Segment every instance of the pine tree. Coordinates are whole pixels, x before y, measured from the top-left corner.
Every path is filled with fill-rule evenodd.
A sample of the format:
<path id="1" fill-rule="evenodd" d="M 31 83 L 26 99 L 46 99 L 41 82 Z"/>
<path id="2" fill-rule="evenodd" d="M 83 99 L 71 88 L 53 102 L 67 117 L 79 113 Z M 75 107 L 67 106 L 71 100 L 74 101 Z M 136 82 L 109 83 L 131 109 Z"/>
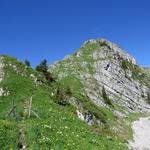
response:
<path id="1" fill-rule="evenodd" d="M 51 73 L 47 71 L 49 70 L 48 69 L 47 60 L 45 59 L 43 60 L 42 60 L 40 64 L 36 67 L 36 69 L 38 72 L 42 72 L 43 73 L 45 77 L 48 82 L 54 82 L 55 81 Z"/>
<path id="2" fill-rule="evenodd" d="M 30 60 L 29 62 L 26 58 L 24 62 L 27 67 L 31 67 Z"/>

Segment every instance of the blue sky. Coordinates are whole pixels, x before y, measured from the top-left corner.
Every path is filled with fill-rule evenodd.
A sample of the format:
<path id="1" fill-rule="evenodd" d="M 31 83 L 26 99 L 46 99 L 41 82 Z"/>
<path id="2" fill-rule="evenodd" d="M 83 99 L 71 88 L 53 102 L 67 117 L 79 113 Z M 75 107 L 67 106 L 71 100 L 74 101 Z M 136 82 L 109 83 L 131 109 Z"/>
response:
<path id="1" fill-rule="evenodd" d="M 34 67 L 38 63 L 45 57 L 49 63 L 53 63 L 56 60 L 60 60 L 66 55 L 70 54 L 77 50 L 85 40 L 93 38 L 105 38 L 118 44 L 137 59 L 138 63 L 150 67 L 150 58 L 149 60 L 150 52 L 150 0 L 0 0 L 0 54 L 5 54 L 17 57 L 21 60 L 29 59 Z"/>

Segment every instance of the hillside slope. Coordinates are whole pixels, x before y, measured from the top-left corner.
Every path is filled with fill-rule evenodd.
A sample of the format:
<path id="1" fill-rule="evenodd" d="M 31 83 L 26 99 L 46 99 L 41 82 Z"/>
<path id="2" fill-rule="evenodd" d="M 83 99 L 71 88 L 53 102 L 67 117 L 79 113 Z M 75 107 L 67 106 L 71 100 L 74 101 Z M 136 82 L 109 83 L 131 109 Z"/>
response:
<path id="1" fill-rule="evenodd" d="M 15 150 L 20 149 L 31 149 L 36 150 L 40 149 L 44 150 L 48 149 L 61 150 L 79 149 L 78 150 L 84 149 L 88 150 L 95 149 L 103 149 L 101 150 L 110 149 L 121 149 L 119 150 L 126 149 L 128 147 L 124 144 L 124 140 L 115 133 L 111 132 L 109 126 L 109 122 L 115 122 L 116 119 L 113 115 L 111 111 L 104 108 L 100 109 L 91 103 L 87 99 L 86 104 L 86 108 L 93 109 L 98 118 L 102 120 L 104 123 L 100 125 L 90 126 L 78 118 L 76 108 L 73 104 L 57 103 L 62 101 L 57 97 L 56 92 L 59 89 L 64 94 L 63 98 L 69 99 L 73 99 L 73 96 L 65 92 L 66 88 L 62 86 L 59 82 L 52 83 L 49 85 L 43 75 L 29 68 L 24 64 L 13 58 L 6 56 L 1 56 L 0 68 L 1 72 L 1 79 L 0 88 L 3 89 L 1 93 L 0 100 L 0 149 L 4 150 L 7 149 L 11 149 Z M 29 111 L 31 99 L 32 99 L 31 115 L 29 117 Z"/>
<path id="2" fill-rule="evenodd" d="M 92 40 L 85 42 L 81 48 L 74 54 L 69 56 L 63 60 L 56 63 L 48 68 L 55 80 L 54 82 L 48 82 L 43 74 L 32 69 L 16 59 L 8 56 L 0 56 L 0 149 L 4 150 L 7 149 L 17 150 L 15 149 L 52 150 L 68 150 L 72 149 L 79 150 L 128 150 L 128 142 L 132 137 L 132 131 L 131 126 L 133 121 L 143 116 L 147 116 L 149 111 L 150 95 L 150 76 L 149 69 L 140 67 L 136 63 L 135 59 L 111 42 L 101 39 L 103 40 Z"/>

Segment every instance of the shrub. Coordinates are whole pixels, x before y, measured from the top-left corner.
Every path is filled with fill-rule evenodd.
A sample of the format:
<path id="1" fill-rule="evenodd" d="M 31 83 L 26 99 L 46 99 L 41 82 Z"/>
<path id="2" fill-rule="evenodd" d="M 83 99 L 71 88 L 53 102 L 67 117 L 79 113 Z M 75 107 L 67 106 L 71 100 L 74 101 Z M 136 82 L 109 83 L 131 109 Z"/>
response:
<path id="1" fill-rule="evenodd" d="M 150 93 L 148 93 L 147 96 L 147 100 L 146 100 L 149 105 L 150 103 Z"/>
<path id="2" fill-rule="evenodd" d="M 59 84 L 58 83 L 57 88 L 55 100 L 55 102 L 59 104 L 60 105 L 61 105 L 65 106 L 69 104 L 68 98 L 70 97 L 72 93 L 71 92 L 70 88 L 69 87 L 66 89 L 64 88 Z"/>
<path id="3" fill-rule="evenodd" d="M 123 60 L 121 63 L 121 67 L 125 70 L 129 69 L 128 68 L 128 66 L 127 61 Z"/>
<path id="4" fill-rule="evenodd" d="M 102 96 L 106 104 L 110 105 L 111 106 L 112 106 L 112 102 L 111 101 L 107 95 L 104 87 L 102 89 Z"/>

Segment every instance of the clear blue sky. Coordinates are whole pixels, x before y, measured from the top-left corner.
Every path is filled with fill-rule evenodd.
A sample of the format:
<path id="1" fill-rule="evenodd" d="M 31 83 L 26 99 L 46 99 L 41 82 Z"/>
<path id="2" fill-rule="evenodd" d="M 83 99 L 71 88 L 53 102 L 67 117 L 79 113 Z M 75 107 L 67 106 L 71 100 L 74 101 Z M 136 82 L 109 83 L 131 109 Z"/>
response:
<path id="1" fill-rule="evenodd" d="M 49 63 L 62 59 L 66 55 L 73 53 L 85 40 L 93 38 L 98 38 L 102 37 L 110 40 L 118 44 L 136 58 L 139 64 L 142 64 L 150 67 L 150 0 L 0 0 L 0 54 L 7 54 L 19 58 L 20 60 L 29 59 L 34 66 L 40 62 L 43 58 L 47 59 Z"/>

